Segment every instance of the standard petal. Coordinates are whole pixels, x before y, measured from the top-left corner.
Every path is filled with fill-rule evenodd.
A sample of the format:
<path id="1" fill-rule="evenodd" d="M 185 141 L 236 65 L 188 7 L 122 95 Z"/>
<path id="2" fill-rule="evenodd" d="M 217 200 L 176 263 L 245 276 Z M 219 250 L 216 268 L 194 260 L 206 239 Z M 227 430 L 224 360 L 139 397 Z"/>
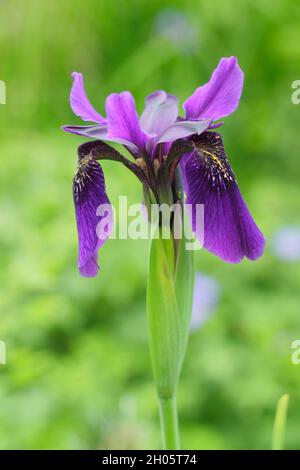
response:
<path id="1" fill-rule="evenodd" d="M 178 100 L 175 96 L 168 94 L 163 90 L 159 90 L 149 95 L 146 99 L 145 108 L 141 116 L 140 121 L 141 128 L 147 133 L 159 136 L 171 125 L 176 121 L 178 114 Z"/>
<path id="2" fill-rule="evenodd" d="M 75 115 L 79 116 L 82 120 L 87 121 L 96 122 L 100 124 L 106 124 L 106 119 L 101 116 L 93 107 L 89 101 L 84 87 L 82 74 L 74 71 L 72 75 L 73 79 L 73 84 L 71 90 L 70 97 L 70 101 L 71 107 Z"/>
<path id="3" fill-rule="evenodd" d="M 119 94 L 112 94 L 107 97 L 106 102 L 106 109 L 108 125 L 108 135 L 111 140 L 116 140 L 116 139 L 129 142 L 133 144 L 142 151 L 144 150 L 147 139 L 147 135 L 142 131 L 135 105 L 134 99 L 130 92 L 125 91 Z"/>
<path id="4" fill-rule="evenodd" d="M 105 190 L 105 182 L 102 169 L 98 162 L 93 159 L 90 155 L 84 156 L 80 155 L 78 169 L 74 177 L 73 184 L 73 192 L 78 233 L 79 248 L 78 261 L 78 267 L 81 275 L 89 277 L 96 276 L 98 272 L 98 265 L 97 261 L 99 248 L 103 245 L 110 233 L 112 226 L 112 213 L 110 203 Z M 106 229 L 101 231 L 101 237 L 97 233 L 97 229 L 100 222 Z"/>
<path id="5" fill-rule="evenodd" d="M 255 223 L 240 192 L 225 152 L 220 134 L 213 132 L 204 132 L 195 142 L 197 149 L 182 160 L 183 178 L 187 196 L 186 203 L 192 219 L 192 227 L 197 237 L 201 241 L 203 229 L 197 222 L 197 204 L 204 204 L 204 247 L 221 258 L 225 261 L 234 263 L 239 262 L 245 257 L 254 260 L 262 255 L 265 244 L 265 239 Z"/>
<path id="6" fill-rule="evenodd" d="M 203 119 L 205 120 L 195 121 L 182 120 L 176 122 L 167 129 L 165 131 L 159 138 L 157 143 L 168 142 L 172 142 L 175 140 L 183 138 L 190 136 L 194 134 L 200 134 L 206 130 L 211 124 L 211 120 L 207 120 Z"/>
<path id="7" fill-rule="evenodd" d="M 187 119 L 196 119 L 205 118 L 215 120 L 219 119 L 228 115 L 235 111 L 238 106 L 240 98 L 242 92 L 244 75 L 235 57 L 230 57 L 221 59 L 217 67 L 213 73 L 208 83 L 198 88 L 185 102 L 183 106 L 186 111 L 186 115 Z"/>

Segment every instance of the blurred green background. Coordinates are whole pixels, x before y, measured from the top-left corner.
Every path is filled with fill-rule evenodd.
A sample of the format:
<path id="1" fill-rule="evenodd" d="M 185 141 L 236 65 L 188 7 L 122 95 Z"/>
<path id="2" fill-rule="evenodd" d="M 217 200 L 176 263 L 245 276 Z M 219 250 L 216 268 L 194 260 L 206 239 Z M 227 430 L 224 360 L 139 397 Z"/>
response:
<path id="1" fill-rule="evenodd" d="M 205 83 L 222 56 L 236 55 L 246 75 L 244 92 L 238 112 L 226 119 L 223 131 L 226 148 L 246 200 L 256 220 L 268 239 L 265 256 L 257 262 L 230 265 L 203 251 L 196 253 L 197 269 L 217 282 L 222 294 L 215 312 L 191 337 L 178 394 L 183 449 L 269 449 L 276 402 L 284 392 L 291 394 L 285 447 L 300 449 L 300 367 L 291 363 L 291 341 L 300 339 L 299 302 L 300 268 L 298 259 L 280 260 L 272 248 L 272 236 L 284 226 L 299 226 L 299 123 L 300 107 L 291 104 L 291 83 L 300 77 L 299 2 L 291 0 L 207 1 L 81 0 L 1 0 L 0 5 L 0 79 L 5 81 L 7 89 L 6 105 L 0 105 L 1 162 L 0 183 L 0 290 L 0 337 L 7 345 L 7 364 L 0 367 L 0 449 L 160 448 L 160 440 L 156 401 L 149 360 L 145 313 L 145 293 L 148 245 L 146 241 L 110 240 L 101 251 L 101 273 L 97 279 L 82 279 L 77 272 L 77 240 L 71 189 L 71 182 L 76 163 L 76 148 L 85 139 L 65 134 L 59 129 L 62 124 L 81 124 L 69 108 L 70 73 L 74 70 L 83 72 L 88 94 L 94 106 L 103 112 L 106 93 L 128 89 L 134 93 L 139 111 L 143 108 L 144 95 L 160 87 L 179 96 L 182 102 L 199 85 Z M 107 161 L 104 165 L 109 196 L 115 203 L 119 194 L 128 194 L 131 202 L 141 201 L 141 189 L 137 180 L 122 167 Z"/>

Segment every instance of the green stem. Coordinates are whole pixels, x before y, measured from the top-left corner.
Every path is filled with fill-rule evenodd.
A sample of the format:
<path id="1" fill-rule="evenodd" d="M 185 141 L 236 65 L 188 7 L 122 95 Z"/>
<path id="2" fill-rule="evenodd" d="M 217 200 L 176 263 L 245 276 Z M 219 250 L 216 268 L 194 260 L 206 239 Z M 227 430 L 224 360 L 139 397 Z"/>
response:
<path id="1" fill-rule="evenodd" d="M 176 399 L 175 397 L 169 398 L 163 398 L 159 397 L 160 421 L 163 444 L 164 450 L 180 450 L 179 436 L 179 432 L 177 410 Z"/>

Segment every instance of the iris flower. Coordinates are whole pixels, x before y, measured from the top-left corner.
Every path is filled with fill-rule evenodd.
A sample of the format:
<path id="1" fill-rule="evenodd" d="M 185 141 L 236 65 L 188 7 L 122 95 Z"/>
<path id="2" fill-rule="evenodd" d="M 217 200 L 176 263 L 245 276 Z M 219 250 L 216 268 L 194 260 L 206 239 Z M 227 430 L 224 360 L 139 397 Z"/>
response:
<path id="1" fill-rule="evenodd" d="M 174 194 L 175 174 L 180 168 L 182 175 L 187 205 L 196 237 L 202 238 L 196 225 L 196 204 L 204 204 L 204 248 L 218 256 L 226 262 L 237 263 L 245 257 L 254 260 L 262 255 L 265 243 L 264 237 L 252 218 L 239 189 L 236 179 L 224 149 L 222 135 L 214 130 L 224 124 L 219 120 L 229 115 L 237 109 L 242 91 L 244 75 L 235 57 L 221 58 L 208 83 L 196 89 L 183 105 L 185 117 L 178 116 L 178 99 L 162 90 L 156 91 L 146 98 L 145 108 L 139 118 L 133 96 L 129 91 L 110 94 L 106 99 L 106 118 L 98 113 L 89 101 L 84 88 L 82 74 L 74 72 L 70 100 L 72 111 L 83 120 L 92 123 L 86 126 L 63 126 L 64 131 L 94 139 L 78 147 L 78 168 L 73 180 L 73 190 L 79 242 L 78 268 L 83 276 L 95 276 L 98 271 L 98 251 L 105 241 L 105 237 L 98 238 L 96 228 L 102 216 L 97 214 L 97 208 L 102 204 L 109 204 L 103 172 L 98 160 L 108 159 L 120 162 L 136 175 L 144 187 L 144 192 L 152 192 L 157 203 L 165 202 L 165 194 Z M 122 144 L 131 155 L 131 160 L 105 142 Z"/>

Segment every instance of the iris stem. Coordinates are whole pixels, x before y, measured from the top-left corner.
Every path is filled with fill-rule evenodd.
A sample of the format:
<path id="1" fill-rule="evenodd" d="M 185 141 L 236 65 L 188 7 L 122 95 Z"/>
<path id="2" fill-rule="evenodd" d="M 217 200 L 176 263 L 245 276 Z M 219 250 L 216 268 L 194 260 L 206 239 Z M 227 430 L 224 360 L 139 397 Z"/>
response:
<path id="1" fill-rule="evenodd" d="M 161 430 L 163 445 L 164 450 L 180 450 L 179 435 L 179 431 L 177 409 L 176 398 L 175 396 L 170 398 L 163 398 L 159 397 L 160 422 Z"/>

